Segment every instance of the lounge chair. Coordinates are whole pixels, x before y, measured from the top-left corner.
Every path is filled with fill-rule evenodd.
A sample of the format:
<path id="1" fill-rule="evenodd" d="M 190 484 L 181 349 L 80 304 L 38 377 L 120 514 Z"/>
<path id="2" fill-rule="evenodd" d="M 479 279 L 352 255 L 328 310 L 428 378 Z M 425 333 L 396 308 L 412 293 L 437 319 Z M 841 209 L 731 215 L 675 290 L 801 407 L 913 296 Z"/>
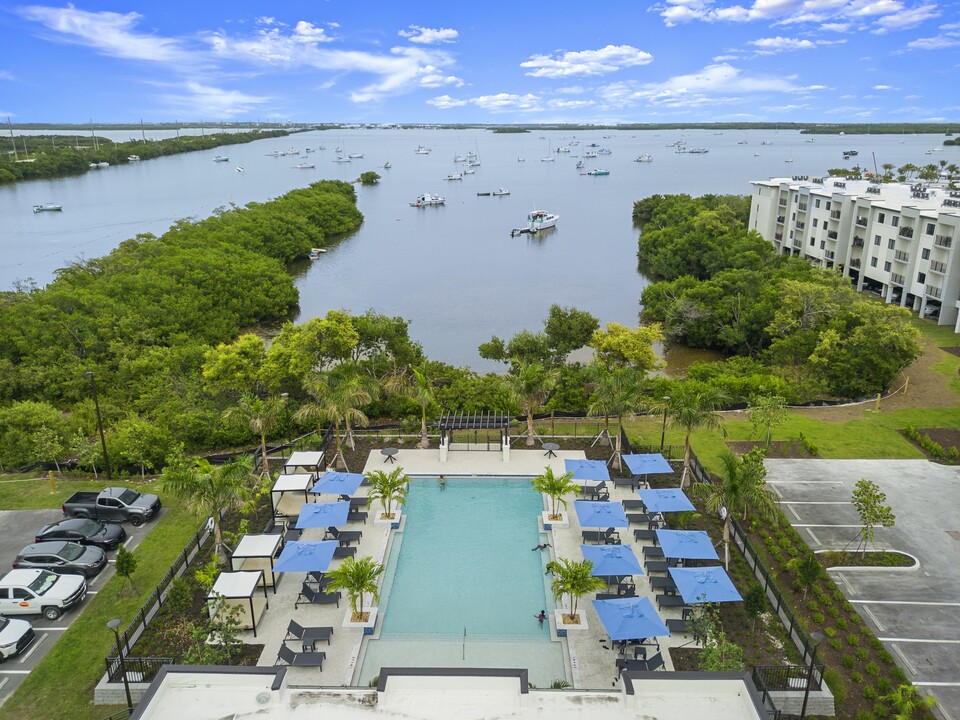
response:
<path id="1" fill-rule="evenodd" d="M 334 603 L 339 607 L 340 592 L 326 593 L 314 589 L 305 582 L 295 602 L 295 609 L 299 608 L 299 604 L 329 604 Z"/>
<path id="2" fill-rule="evenodd" d="M 662 548 L 655 546 L 646 546 L 642 548 L 642 552 L 645 558 L 660 558 L 664 557 L 664 552 Z"/>
<path id="3" fill-rule="evenodd" d="M 584 496 L 588 497 L 593 500 L 598 501 L 609 500 L 610 496 L 609 490 L 606 484 L 606 481 L 602 481 L 594 486 L 584 486 L 581 488 Z"/>
<path id="4" fill-rule="evenodd" d="M 682 608 L 687 606 L 687 603 L 681 596 L 672 594 L 660 594 L 656 596 L 658 609 L 678 607 Z"/>
<path id="5" fill-rule="evenodd" d="M 300 625 L 294 620 L 290 620 L 287 630 L 287 634 L 284 640 L 285 643 L 291 640 L 297 640 L 301 641 L 305 649 L 310 648 L 311 650 L 317 641 L 324 640 L 330 645 L 333 632 L 333 627 L 304 627 Z"/>
<path id="6" fill-rule="evenodd" d="M 582 531 L 582 536 L 583 542 L 593 542 L 605 544 L 621 544 L 619 533 L 612 527 L 602 531 L 588 530 Z"/>
<path id="7" fill-rule="evenodd" d="M 656 514 L 646 513 L 641 513 L 627 513 L 626 516 L 630 523 L 635 523 L 644 525 L 648 525 L 650 521 L 656 518 Z"/>
<path id="8" fill-rule="evenodd" d="M 668 568 L 669 566 L 667 562 L 662 560 L 652 560 L 645 563 L 646 574 L 660 573 L 664 574 L 668 573 Z"/>
<path id="9" fill-rule="evenodd" d="M 647 512 L 646 505 L 642 499 L 635 498 L 631 499 L 626 499 L 620 502 L 625 510 L 634 510 L 642 512 Z"/>
<path id="10" fill-rule="evenodd" d="M 636 529 L 634 532 L 635 541 L 639 542 L 644 541 L 651 541 L 656 545 L 659 541 L 655 530 Z"/>
<path id="11" fill-rule="evenodd" d="M 336 539 L 341 546 L 348 545 L 352 542 L 359 542 L 362 536 L 362 531 L 343 531 L 339 530 L 335 527 L 332 526 L 327 528 L 323 540 Z"/>
<path id="12" fill-rule="evenodd" d="M 615 487 L 629 486 L 631 490 L 635 490 L 637 486 L 642 486 L 647 484 L 637 476 L 626 478 L 619 477 L 614 479 L 614 483 Z"/>
<path id="13" fill-rule="evenodd" d="M 319 667 L 322 672 L 322 666 L 325 656 L 325 652 L 305 652 L 297 653 L 289 648 L 285 644 L 281 644 L 278 654 L 276 664 L 279 665 L 281 660 L 290 666 L 311 667 Z"/>
<path id="14" fill-rule="evenodd" d="M 678 619 L 666 619 L 666 625 L 672 635 L 682 634 L 687 635 L 692 633 L 692 629 L 688 620 Z"/>
<path id="15" fill-rule="evenodd" d="M 317 589 L 324 590 L 328 584 L 333 580 L 326 576 L 323 572 L 317 571 L 312 571 L 307 573 L 305 583 L 312 583 L 317 585 Z"/>
<path id="16" fill-rule="evenodd" d="M 675 592 L 677 589 L 674 579 L 668 575 L 661 577 L 648 577 L 651 590 L 671 591 Z"/>
<path id="17" fill-rule="evenodd" d="M 355 511 L 351 509 L 348 515 L 348 522 L 355 522 L 360 521 L 365 524 L 368 516 L 368 512 L 359 510 Z"/>
<path id="18" fill-rule="evenodd" d="M 333 558 L 341 558 L 352 557 L 356 555 L 357 549 L 356 547 L 341 546 L 336 547 L 334 551 Z"/>

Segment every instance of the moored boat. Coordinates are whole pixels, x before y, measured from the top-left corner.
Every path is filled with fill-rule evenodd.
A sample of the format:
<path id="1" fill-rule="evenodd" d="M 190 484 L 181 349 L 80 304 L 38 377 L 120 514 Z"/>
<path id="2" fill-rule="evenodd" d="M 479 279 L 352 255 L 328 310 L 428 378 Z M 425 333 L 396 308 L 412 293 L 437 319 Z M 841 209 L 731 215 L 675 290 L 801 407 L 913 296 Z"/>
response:
<path id="1" fill-rule="evenodd" d="M 384 163 L 383 168 L 384 169 L 390 169 L 392 166 L 392 164 L 388 161 Z"/>
<path id="2" fill-rule="evenodd" d="M 445 177 L 444 180 L 451 181 L 455 181 L 462 180 L 463 178 L 461 173 L 457 173 L 455 174 L 451 174 Z"/>
<path id="3" fill-rule="evenodd" d="M 300 163 L 292 167 L 295 169 L 315 169 L 315 164 L 311 163 Z"/>
<path id="4" fill-rule="evenodd" d="M 593 176 L 606 176 L 610 174 L 610 170 L 597 168 L 587 172 L 586 175 Z"/>
<path id="5" fill-rule="evenodd" d="M 439 196 L 435 196 L 428 193 L 425 193 L 417 197 L 415 201 L 410 203 L 410 207 L 416 207 L 439 206 L 445 204 L 445 198 Z"/>
<path id="6" fill-rule="evenodd" d="M 229 157 L 217 155 L 213 159 L 214 162 L 229 162 Z"/>
<path id="7" fill-rule="evenodd" d="M 419 145 L 417 149 L 415 150 L 415 154 L 418 154 L 425 155 L 430 153 L 430 149 L 422 145 Z"/>
<path id="8" fill-rule="evenodd" d="M 510 191 L 506 189 L 502 188 L 498 188 L 497 190 L 492 192 L 492 196 L 506 196 L 510 195 Z"/>
<path id="9" fill-rule="evenodd" d="M 134 154 L 127 156 L 127 161 L 130 162 L 138 162 L 142 159 L 137 155 L 132 155 Z"/>
<path id="10" fill-rule="evenodd" d="M 62 211 L 62 206 L 58 204 L 47 203 L 45 204 L 33 205 L 33 213 L 49 212 L 53 212 Z"/>
<path id="11" fill-rule="evenodd" d="M 349 154 L 348 157 L 354 159 L 361 159 L 365 156 L 361 153 L 355 153 L 353 154 Z"/>
<path id="12" fill-rule="evenodd" d="M 652 162 L 652 155 L 648 154 L 643 154 L 634 159 L 634 162 Z"/>
<path id="13" fill-rule="evenodd" d="M 527 223 L 527 228 L 530 233 L 535 233 L 539 231 L 554 227 L 559 218 L 559 215 L 540 210 L 535 210 L 528 214 Z"/>

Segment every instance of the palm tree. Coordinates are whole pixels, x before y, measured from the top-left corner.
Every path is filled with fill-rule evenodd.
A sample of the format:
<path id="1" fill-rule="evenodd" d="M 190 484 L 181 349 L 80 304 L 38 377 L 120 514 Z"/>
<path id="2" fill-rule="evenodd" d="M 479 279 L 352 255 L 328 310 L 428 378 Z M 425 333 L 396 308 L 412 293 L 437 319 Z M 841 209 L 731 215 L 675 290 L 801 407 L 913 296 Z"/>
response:
<path id="1" fill-rule="evenodd" d="M 551 587 L 555 600 L 559 601 L 564 596 L 568 596 L 569 613 L 562 615 L 566 624 L 579 624 L 578 605 L 579 598 L 606 588 L 606 582 L 599 577 L 591 575 L 593 568 L 593 563 L 588 560 L 574 561 L 567 558 L 561 558 L 553 567 L 554 578 Z"/>
<path id="2" fill-rule="evenodd" d="M 421 433 L 419 447 L 426 449 L 429 445 L 429 440 L 427 432 L 427 411 L 436 404 L 435 384 L 436 380 L 430 373 L 428 365 L 425 363 L 417 367 L 407 366 L 406 371 L 397 372 L 390 376 L 386 384 L 387 391 L 410 399 L 420 407 L 421 419 Z"/>
<path id="3" fill-rule="evenodd" d="M 762 463 L 739 458 L 727 450 L 720 457 L 722 465 L 718 481 L 711 483 L 694 483 L 692 490 L 693 494 L 704 501 L 706 510 L 713 514 L 720 514 L 722 508 L 725 512 L 723 531 L 725 558 L 725 566 L 729 571 L 729 553 L 730 531 L 734 514 L 738 510 L 742 508 L 745 519 L 748 509 L 752 510 L 763 519 L 768 520 L 777 525 L 777 497 L 773 490 L 767 487 L 763 478 L 765 473 Z"/>
<path id="4" fill-rule="evenodd" d="M 198 459 L 191 465 L 182 464 L 165 470 L 161 481 L 165 490 L 186 501 L 196 514 L 202 518 L 211 517 L 213 521 L 214 547 L 213 554 L 218 564 L 225 564 L 225 558 L 221 556 L 223 543 L 220 521 L 223 513 L 229 510 L 240 508 L 247 500 L 256 477 L 252 471 L 253 463 L 251 457 L 245 456 L 216 467 L 205 459 Z"/>
<path id="5" fill-rule="evenodd" d="M 806 602 L 807 593 L 817 582 L 824 574 L 823 566 L 812 552 L 806 551 L 788 561 L 785 567 L 795 574 L 795 584 L 802 592 L 802 602 Z"/>
<path id="6" fill-rule="evenodd" d="M 895 712 L 894 720 L 912 720 L 915 711 L 926 708 L 931 709 L 937 705 L 936 699 L 930 695 L 922 695 L 913 684 L 902 684 L 893 691 L 881 698 L 891 706 Z"/>
<path id="7" fill-rule="evenodd" d="M 368 405 L 379 395 L 380 391 L 376 381 L 370 376 L 359 371 L 355 365 L 343 363 L 337 369 L 338 376 L 344 375 L 342 387 L 342 396 L 345 402 L 353 402 L 359 405 Z M 352 451 L 356 450 L 352 429 L 351 419 L 355 419 L 358 425 L 366 426 L 369 421 L 366 415 L 361 412 L 359 417 L 348 413 L 344 418 L 344 442 L 348 444 Z"/>
<path id="8" fill-rule="evenodd" d="M 378 500 L 381 504 L 383 511 L 382 518 L 387 519 L 392 519 L 394 515 L 393 510 L 394 503 L 401 507 L 405 502 L 408 478 L 404 475 L 402 467 L 398 467 L 388 474 L 381 470 L 372 471 L 368 476 L 370 483 L 370 489 L 368 496 L 370 500 Z"/>
<path id="9" fill-rule="evenodd" d="M 522 411 L 527 417 L 526 445 L 531 448 L 535 443 L 535 434 L 533 420 L 534 410 L 542 406 L 559 379 L 559 369 L 545 367 L 542 363 L 513 360 L 511 374 L 507 375 L 506 382 L 514 399 L 521 407 Z"/>
<path id="10" fill-rule="evenodd" d="M 332 423 L 334 428 L 335 454 L 333 464 L 346 470 L 347 466 L 343 453 L 340 429 L 342 423 L 346 422 L 348 427 L 351 422 L 365 425 L 368 421 L 367 416 L 360 410 L 361 406 L 368 404 L 372 401 L 372 394 L 365 388 L 365 383 L 355 374 L 345 374 L 328 373 L 314 375 L 306 384 L 305 388 L 312 401 L 304 404 L 295 412 L 293 417 L 296 422 L 316 422 L 318 438 L 322 436 L 325 423 Z"/>
<path id="11" fill-rule="evenodd" d="M 680 384 L 669 398 L 657 403 L 652 403 L 648 406 L 649 412 L 665 414 L 671 427 L 675 426 L 680 427 L 685 431 L 684 468 L 680 486 L 682 490 L 690 473 L 690 437 L 694 429 L 700 428 L 720 430 L 725 438 L 726 432 L 722 417 L 718 411 L 727 398 L 722 392 L 710 386 L 686 382 Z"/>
<path id="12" fill-rule="evenodd" d="M 608 370 L 598 365 L 597 380 L 588 410 L 592 414 L 604 413 L 605 421 L 610 414 L 617 418 L 618 428 L 614 452 L 609 462 L 616 461 L 617 470 L 622 470 L 622 419 L 625 414 L 635 411 L 642 399 L 643 390 L 642 383 L 643 375 L 635 369 L 627 367 L 617 367 Z"/>
<path id="13" fill-rule="evenodd" d="M 345 591 L 350 599 L 353 609 L 352 622 L 366 622 L 367 618 L 363 608 L 364 595 L 370 595 L 375 604 L 379 599 L 377 580 L 384 570 L 383 565 L 375 562 L 372 557 L 367 556 L 357 559 L 353 557 L 348 557 L 337 567 L 327 572 L 326 577 L 332 579 L 327 587 L 332 591 Z"/>
<path id="14" fill-rule="evenodd" d="M 243 394 L 237 404 L 223 411 L 222 416 L 227 422 L 246 427 L 260 437 L 263 468 L 263 475 L 270 476 L 266 446 L 266 436 L 271 430 L 285 411 L 283 398 L 271 396 L 264 398 L 251 394 Z"/>
<path id="15" fill-rule="evenodd" d="M 559 476 L 554 475 L 552 467 L 548 465 L 542 475 L 535 477 L 532 481 L 533 489 L 537 492 L 543 493 L 549 496 L 551 500 L 551 509 L 548 519 L 557 521 L 562 520 L 562 514 L 558 510 L 558 505 L 566 509 L 567 503 L 563 496 L 577 491 L 580 487 L 572 481 L 573 472 L 568 472 Z"/>

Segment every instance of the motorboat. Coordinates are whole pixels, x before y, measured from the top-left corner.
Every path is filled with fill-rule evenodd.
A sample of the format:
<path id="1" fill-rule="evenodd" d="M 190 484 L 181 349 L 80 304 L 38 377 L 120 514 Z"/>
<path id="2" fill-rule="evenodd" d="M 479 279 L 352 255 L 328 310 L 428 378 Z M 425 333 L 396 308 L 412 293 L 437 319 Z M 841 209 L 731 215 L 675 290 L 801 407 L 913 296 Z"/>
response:
<path id="1" fill-rule="evenodd" d="M 236 172 L 238 173 L 242 173 L 245 171 L 243 166 L 239 166 L 239 164 L 235 169 Z"/>
<path id="2" fill-rule="evenodd" d="M 292 167 L 295 169 L 315 169 L 315 164 L 311 163 L 300 163 Z"/>
<path id="3" fill-rule="evenodd" d="M 597 154 L 600 155 L 608 155 L 613 154 L 611 150 L 607 148 L 601 148 L 597 150 Z"/>
<path id="4" fill-rule="evenodd" d="M 458 163 L 465 162 L 466 158 L 458 154 L 454 157 L 453 161 L 454 163 Z"/>
<path id="5" fill-rule="evenodd" d="M 310 252 L 313 254 L 322 254 L 327 252 L 327 248 L 311 248 Z"/>
<path id="6" fill-rule="evenodd" d="M 110 166 L 109 162 L 102 161 L 100 162 L 89 162 L 89 169 L 100 169 L 105 168 Z"/>
<path id="7" fill-rule="evenodd" d="M 467 165 L 474 168 L 479 167 L 481 165 L 480 161 L 474 158 L 474 159 L 468 161 Z"/>
<path id="8" fill-rule="evenodd" d="M 652 162 L 653 160 L 652 155 L 648 154 L 643 154 L 634 159 L 634 162 Z"/>
<path id="9" fill-rule="evenodd" d="M 126 158 L 128 162 L 138 162 L 142 159 L 137 155 L 130 155 Z"/>
<path id="10" fill-rule="evenodd" d="M 351 162 L 350 158 L 346 158 L 337 156 L 339 157 L 334 158 L 333 162 L 340 163 L 347 163 Z"/>
<path id="11" fill-rule="evenodd" d="M 541 157 L 541 162 L 554 162 L 556 158 L 552 157 L 543 157 L 542 159 Z"/>
<path id="12" fill-rule="evenodd" d="M 392 165 L 389 161 L 387 162 L 385 162 L 383 166 L 383 169 L 389 169 L 393 166 Z"/>
<path id="13" fill-rule="evenodd" d="M 593 151 L 588 151 L 584 153 L 583 157 L 586 158 L 596 158 L 597 156 L 597 152 Z"/>
<path id="14" fill-rule="evenodd" d="M 415 201 L 410 203 L 410 207 L 418 207 L 416 208 L 431 206 L 439 206 L 445 204 L 445 198 L 439 196 L 435 196 L 428 193 L 425 193 L 417 197 Z"/>
<path id="15" fill-rule="evenodd" d="M 458 181 L 463 179 L 461 172 L 455 174 L 451 174 L 445 177 L 444 180 L 449 181 Z"/>
<path id="16" fill-rule="evenodd" d="M 555 151 L 557 153 L 569 153 L 571 152 L 569 148 L 570 147 L 560 146 L 562 147 L 558 147 Z"/>
<path id="17" fill-rule="evenodd" d="M 213 158 L 214 163 L 215 162 L 229 162 L 229 157 L 227 157 L 218 155 Z"/>
<path id="18" fill-rule="evenodd" d="M 476 170 L 472 168 L 469 168 L 462 171 L 463 176 L 464 175 L 472 175 L 476 174 Z"/>
<path id="19" fill-rule="evenodd" d="M 33 213 L 50 212 L 55 212 L 62 211 L 62 206 L 58 204 L 45 203 L 47 204 L 33 205 Z"/>
<path id="20" fill-rule="evenodd" d="M 352 159 L 361 159 L 365 156 L 361 153 L 358 154 L 356 153 L 352 154 L 349 154 L 348 157 Z"/>
<path id="21" fill-rule="evenodd" d="M 587 172 L 586 175 L 593 176 L 608 176 L 611 171 L 604 169 L 597 168 Z"/>
<path id="22" fill-rule="evenodd" d="M 430 153 L 431 151 L 430 149 L 422 145 L 419 145 L 417 149 L 415 150 L 415 154 L 426 155 Z"/>
<path id="23" fill-rule="evenodd" d="M 576 164 L 575 168 L 576 167 L 578 169 L 582 169 L 584 166 L 584 164 L 582 160 L 579 160 Z"/>
<path id="24" fill-rule="evenodd" d="M 492 196 L 506 196 L 510 195 L 510 191 L 506 189 L 502 188 L 498 188 L 497 190 L 492 192 Z"/>
<path id="25" fill-rule="evenodd" d="M 540 210 L 535 210 L 528 214 L 527 221 L 527 230 L 531 233 L 535 233 L 555 226 L 559 218 L 559 215 Z"/>
<path id="26" fill-rule="evenodd" d="M 847 151 L 843 151 L 844 158 L 845 157 L 850 157 L 859 155 L 857 150 L 845 150 Z"/>

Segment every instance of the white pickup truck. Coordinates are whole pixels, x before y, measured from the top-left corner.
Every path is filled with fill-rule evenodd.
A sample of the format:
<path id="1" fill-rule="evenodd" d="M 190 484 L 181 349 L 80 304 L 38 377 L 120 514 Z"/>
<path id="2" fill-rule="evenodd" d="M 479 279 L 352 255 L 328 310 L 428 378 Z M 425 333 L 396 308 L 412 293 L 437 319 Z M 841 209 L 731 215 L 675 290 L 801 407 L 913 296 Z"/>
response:
<path id="1" fill-rule="evenodd" d="M 16 569 L 7 573 L 0 581 L 0 614 L 8 616 L 19 615 L 43 615 L 47 620 L 55 621 L 68 609 L 80 603 L 86 595 L 87 587 L 85 578 L 75 575 L 58 575 L 49 571 L 40 569 Z"/>

